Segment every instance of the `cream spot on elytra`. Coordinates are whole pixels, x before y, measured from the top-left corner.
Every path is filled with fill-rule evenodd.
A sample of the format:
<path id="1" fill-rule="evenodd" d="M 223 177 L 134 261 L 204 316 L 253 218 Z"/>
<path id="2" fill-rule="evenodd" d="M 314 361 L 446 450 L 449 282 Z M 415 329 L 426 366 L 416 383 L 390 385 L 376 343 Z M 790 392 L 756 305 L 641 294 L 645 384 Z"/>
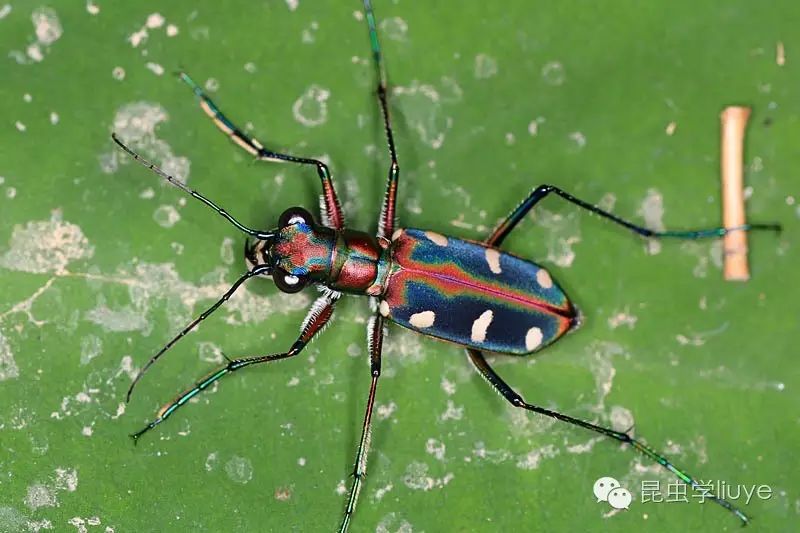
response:
<path id="1" fill-rule="evenodd" d="M 380 314 L 385 317 L 389 316 L 390 312 L 390 308 L 388 303 L 384 300 L 380 302 L 379 309 Z"/>
<path id="2" fill-rule="evenodd" d="M 472 342 L 481 343 L 485 341 L 487 331 L 493 319 L 493 313 L 490 309 L 481 314 L 479 318 L 475 320 L 472 325 L 471 338 Z"/>
<path id="3" fill-rule="evenodd" d="M 525 339 L 526 347 L 529 351 L 533 351 L 541 345 L 543 339 L 543 335 L 541 329 L 537 327 L 533 327 L 528 330 Z"/>
<path id="4" fill-rule="evenodd" d="M 394 231 L 391 237 L 392 242 L 393 241 L 397 239 L 403 234 L 404 230 L 402 229 L 398 229 Z"/>
<path id="5" fill-rule="evenodd" d="M 553 286 L 553 282 L 551 277 L 547 271 L 541 268 L 536 274 L 536 278 L 539 285 L 543 288 L 548 289 Z"/>
<path id="6" fill-rule="evenodd" d="M 434 232 L 426 231 L 425 236 L 431 241 L 440 246 L 447 246 L 448 242 L 448 238 L 440 234 Z"/>
<path id="7" fill-rule="evenodd" d="M 486 260 L 492 273 L 497 274 L 502 273 L 500 262 L 500 254 L 498 250 L 491 248 L 486 248 L 485 253 Z"/>
<path id="8" fill-rule="evenodd" d="M 432 311 L 425 311 L 411 315 L 409 321 L 411 325 L 417 328 L 426 328 L 430 327 L 434 324 L 435 318 L 435 313 Z"/>

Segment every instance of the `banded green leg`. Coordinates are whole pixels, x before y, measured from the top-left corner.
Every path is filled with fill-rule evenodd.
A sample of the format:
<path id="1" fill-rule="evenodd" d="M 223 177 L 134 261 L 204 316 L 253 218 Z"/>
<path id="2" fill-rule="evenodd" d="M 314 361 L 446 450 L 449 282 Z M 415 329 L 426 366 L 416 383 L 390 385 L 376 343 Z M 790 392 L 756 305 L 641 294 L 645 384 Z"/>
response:
<path id="1" fill-rule="evenodd" d="M 764 224 L 751 224 L 733 228 L 714 228 L 680 231 L 656 231 L 635 224 L 598 207 L 575 197 L 559 188 L 552 185 L 539 185 L 530 194 L 493 232 L 484 242 L 492 246 L 499 246 L 505 238 L 533 207 L 548 195 L 552 193 L 567 201 L 624 227 L 644 237 L 651 238 L 672 238 L 692 240 L 701 238 L 720 237 L 731 231 L 767 230 L 780 231 L 782 226 L 774 223 Z"/>
<path id="2" fill-rule="evenodd" d="M 377 95 L 384 124 L 390 158 L 391 159 L 386 188 L 378 223 L 378 236 L 383 238 L 390 239 L 396 225 L 396 204 L 397 190 L 400 172 L 391 124 L 391 119 L 388 104 L 388 87 L 387 76 L 379 41 L 375 18 L 370 0 L 364 0 L 364 8 L 368 24 L 373 62 L 375 68 L 377 81 Z"/>
<path id="3" fill-rule="evenodd" d="M 744 513 L 728 501 L 717 496 L 707 490 L 707 488 L 687 473 L 674 466 L 668 459 L 629 434 L 594 424 L 554 411 L 525 402 L 522 397 L 511 388 L 490 366 L 481 352 L 473 349 L 467 349 L 468 356 L 477 370 L 495 390 L 511 404 L 516 407 L 540 414 L 590 430 L 629 445 L 652 460 L 658 463 L 681 480 L 696 490 L 702 490 L 705 498 L 714 501 L 731 512 L 740 519 L 743 525 L 747 524 L 749 520 Z"/>
<path id="4" fill-rule="evenodd" d="M 244 282 L 253 277 L 269 273 L 269 266 L 263 265 L 252 269 L 243 275 L 210 307 L 193 320 L 155 354 L 148 361 L 139 371 L 131 383 L 127 392 L 126 398 L 126 402 L 129 402 L 134 388 L 151 366 L 165 353 L 181 339 L 215 311 L 228 300 L 238 289 Z"/>
<path id="5" fill-rule="evenodd" d="M 329 321 L 333 313 L 335 304 L 339 297 L 339 293 L 330 293 L 317 298 L 303 323 L 299 337 L 288 351 L 275 354 L 232 359 L 228 359 L 227 364 L 213 371 L 180 394 L 171 402 L 162 407 L 157 414 L 156 418 L 131 436 L 136 441 L 145 433 L 152 429 L 165 420 L 181 407 L 187 404 L 189 400 L 203 391 L 223 377 L 248 366 L 276 361 L 289 358 L 298 355 L 316 334 L 320 332 Z"/>
<path id="6" fill-rule="evenodd" d="M 327 226 L 339 229 L 344 228 L 344 219 L 340 203 L 327 165 L 321 161 L 311 158 L 307 158 L 274 152 L 267 149 L 256 139 L 248 135 L 227 118 L 217 106 L 193 80 L 185 72 L 179 72 L 178 77 L 188 85 L 199 99 L 201 107 L 219 129 L 242 148 L 260 160 L 279 162 L 286 162 L 314 166 L 321 181 L 322 190 L 321 201 L 322 222 Z"/>

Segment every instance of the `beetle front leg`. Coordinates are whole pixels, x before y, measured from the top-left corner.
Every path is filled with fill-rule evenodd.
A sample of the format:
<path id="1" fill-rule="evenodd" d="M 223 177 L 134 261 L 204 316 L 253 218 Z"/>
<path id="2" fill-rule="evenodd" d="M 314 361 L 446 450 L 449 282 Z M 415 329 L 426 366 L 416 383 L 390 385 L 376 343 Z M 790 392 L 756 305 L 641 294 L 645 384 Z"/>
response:
<path id="1" fill-rule="evenodd" d="M 344 226 L 344 219 L 340 203 L 337 196 L 330 172 L 326 164 L 318 160 L 279 153 L 268 150 L 256 139 L 247 135 L 225 116 L 222 112 L 197 84 L 185 72 L 179 72 L 178 77 L 189 86 L 200 100 L 200 105 L 203 110 L 213 121 L 215 125 L 233 141 L 246 151 L 262 160 L 277 162 L 287 162 L 305 165 L 313 165 L 316 169 L 322 185 L 321 206 L 323 224 L 341 230 Z"/>
<path id="2" fill-rule="evenodd" d="M 131 435 L 136 442 L 141 436 L 165 420 L 179 408 L 186 404 L 189 400 L 223 377 L 236 371 L 252 365 L 271 362 L 289 358 L 298 355 L 313 337 L 324 329 L 332 316 L 335 304 L 339 297 L 338 293 L 331 293 L 320 297 L 315 301 L 306 318 L 301 329 L 301 334 L 289 350 L 285 352 L 275 354 L 232 359 L 228 359 L 227 364 L 213 371 L 176 397 L 173 401 L 167 404 L 160 409 L 155 419 L 149 423 L 145 427 Z"/>
<path id="3" fill-rule="evenodd" d="M 351 490 L 340 528 L 340 533 L 345 533 L 349 526 L 356 505 L 363 480 L 366 474 L 367 460 L 371 437 L 371 427 L 373 408 L 375 400 L 377 384 L 381 369 L 381 359 L 383 338 L 384 334 L 383 317 L 375 314 L 370 320 L 368 327 L 368 345 L 370 357 L 371 382 L 360 442 L 356 456 Z"/>
<path id="4" fill-rule="evenodd" d="M 368 24 L 373 63 L 377 80 L 376 94 L 378 98 L 385 131 L 390 158 L 390 165 L 385 193 L 378 223 L 378 236 L 389 239 L 394 231 L 396 220 L 396 206 L 397 190 L 400 170 L 395 146 L 388 102 L 389 94 L 387 76 L 379 41 L 376 22 L 370 0 L 364 0 L 364 8 Z"/>

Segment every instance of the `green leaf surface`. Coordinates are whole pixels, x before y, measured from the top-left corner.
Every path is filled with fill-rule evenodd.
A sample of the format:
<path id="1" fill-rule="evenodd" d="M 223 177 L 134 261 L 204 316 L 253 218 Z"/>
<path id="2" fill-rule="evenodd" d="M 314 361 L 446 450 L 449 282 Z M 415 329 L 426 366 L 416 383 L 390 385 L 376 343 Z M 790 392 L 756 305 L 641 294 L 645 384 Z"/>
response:
<path id="1" fill-rule="evenodd" d="M 144 379 L 127 407 L 123 396 L 136 369 L 243 272 L 241 234 L 122 154 L 109 139 L 112 130 L 249 224 L 270 228 L 287 206 L 317 206 L 318 183 L 312 169 L 258 162 L 220 135 L 171 71 L 186 69 L 233 119 L 272 148 L 329 160 L 351 226 L 374 230 L 388 163 L 360 2 L 293 0 L 250 2 L 38 2 L 6 0 L 0 12 L 0 531 L 120 531 L 330 531 L 338 528 L 369 387 L 364 330 L 369 311 L 366 299 L 345 298 L 331 327 L 302 356 L 228 377 L 133 446 L 127 435 L 151 419 L 157 408 L 228 356 L 281 352 L 292 343 L 314 291 L 286 297 L 259 279 L 175 347 Z M 551 183 L 636 222 L 676 229 L 719 225 L 719 112 L 730 103 L 752 106 L 745 158 L 749 221 L 782 222 L 784 233 L 749 235 L 752 278 L 747 284 L 722 281 L 719 241 L 648 243 L 555 198 L 544 201 L 506 242 L 508 250 L 546 265 L 585 315 L 583 328 L 533 358 L 492 357 L 498 371 L 530 402 L 618 428 L 635 422 L 635 434 L 700 479 L 747 487 L 769 485 L 771 498 L 737 499 L 757 531 L 791 531 L 800 513 L 798 327 L 797 268 L 800 47 L 798 2 L 530 2 L 375 2 L 389 74 L 401 171 L 400 224 L 473 239 L 483 238 L 536 184 Z M 352 531 L 613 531 L 738 530 L 738 520 L 715 504 L 641 502 L 641 483 L 654 482 L 680 500 L 673 477 L 634 452 L 575 427 L 513 410 L 480 379 L 459 348 L 389 327 L 367 478 Z M 635 495 L 629 510 L 616 512 L 592 495 L 592 483 L 601 476 L 614 476 Z"/>

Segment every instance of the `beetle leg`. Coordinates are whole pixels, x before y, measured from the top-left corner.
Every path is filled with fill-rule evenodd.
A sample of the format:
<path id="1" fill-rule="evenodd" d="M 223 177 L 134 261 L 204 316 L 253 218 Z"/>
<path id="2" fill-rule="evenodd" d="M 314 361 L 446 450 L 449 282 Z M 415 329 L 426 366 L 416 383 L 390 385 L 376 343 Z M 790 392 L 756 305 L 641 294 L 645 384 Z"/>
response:
<path id="1" fill-rule="evenodd" d="M 256 139 L 247 135 L 226 117 L 222 112 L 197 84 L 185 72 L 179 72 L 178 77 L 188 85 L 200 100 L 200 106 L 213 121 L 216 126 L 242 148 L 260 160 L 279 162 L 287 162 L 315 166 L 321 182 L 322 188 L 321 206 L 322 210 L 322 220 L 325 225 L 341 230 L 344 226 L 344 219 L 342 211 L 329 170 L 326 164 L 316 159 L 300 157 L 269 151 Z"/>
<path id="2" fill-rule="evenodd" d="M 732 228 L 715 228 L 681 231 L 656 231 L 635 224 L 619 217 L 594 205 L 577 198 L 566 192 L 552 185 L 539 185 L 530 194 L 493 232 L 485 242 L 492 246 L 499 246 L 505 238 L 533 207 L 550 193 L 554 193 L 565 200 L 622 226 L 644 237 L 653 238 L 663 238 L 694 239 L 714 237 L 720 237 L 731 231 L 746 230 L 763 230 L 780 231 L 782 227 L 778 224 L 750 224 Z"/>
<path id="3" fill-rule="evenodd" d="M 374 14 L 370 0 L 364 0 L 364 7 L 368 24 L 373 61 L 378 82 L 376 92 L 379 102 L 387 139 L 388 150 L 391 160 L 386 189 L 378 224 L 378 236 L 383 238 L 390 239 L 395 227 L 396 217 L 396 200 L 399 175 L 399 168 L 391 123 L 388 101 L 389 96 L 386 70 L 383 61 Z"/>
<path id="4" fill-rule="evenodd" d="M 692 488 L 700 491 L 706 497 L 721 505 L 739 518 L 743 524 L 747 524 L 749 520 L 745 514 L 728 501 L 715 495 L 708 490 L 707 486 L 697 481 L 687 473 L 677 468 L 665 457 L 625 432 L 621 432 L 591 423 L 554 411 L 525 402 L 522 397 L 511 388 L 490 366 L 481 351 L 467 349 L 468 356 L 477 370 L 498 393 L 514 406 L 520 408 L 537 413 L 593 431 L 629 445 L 662 466 Z"/>
<path id="5" fill-rule="evenodd" d="M 335 304 L 340 294 L 332 292 L 317 299 L 308 314 L 302 326 L 300 335 L 288 351 L 275 354 L 232 359 L 227 358 L 227 364 L 215 370 L 180 394 L 172 401 L 160 409 L 155 419 L 131 436 L 135 441 L 144 434 L 165 420 L 179 408 L 183 406 L 192 398 L 226 375 L 251 365 L 271 362 L 292 357 L 299 354 L 317 333 L 321 332 L 332 316 Z"/>
<path id="6" fill-rule="evenodd" d="M 354 466 L 352 486 L 349 495 L 348 501 L 340 528 L 340 533 L 346 532 L 352 517 L 366 472 L 367 460 L 371 437 L 371 425 L 373 408 L 375 400 L 377 384 L 381 369 L 381 360 L 382 346 L 384 334 L 383 317 L 377 314 L 370 319 L 368 326 L 368 345 L 370 353 L 371 382 L 366 410 L 363 424 L 361 437 Z"/>
<path id="7" fill-rule="evenodd" d="M 253 277 L 269 273 L 270 267 L 267 265 L 262 265 L 254 268 L 243 275 L 210 307 L 193 320 L 155 354 L 148 361 L 139 371 L 131 383 L 127 392 L 126 399 L 129 403 L 132 392 L 139 381 L 152 365 L 165 353 L 181 339 L 232 297 L 232 296 L 244 282 Z"/>

